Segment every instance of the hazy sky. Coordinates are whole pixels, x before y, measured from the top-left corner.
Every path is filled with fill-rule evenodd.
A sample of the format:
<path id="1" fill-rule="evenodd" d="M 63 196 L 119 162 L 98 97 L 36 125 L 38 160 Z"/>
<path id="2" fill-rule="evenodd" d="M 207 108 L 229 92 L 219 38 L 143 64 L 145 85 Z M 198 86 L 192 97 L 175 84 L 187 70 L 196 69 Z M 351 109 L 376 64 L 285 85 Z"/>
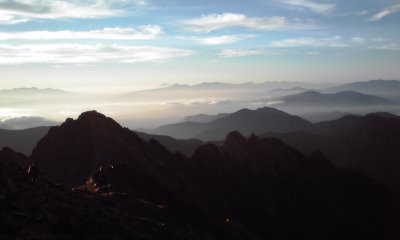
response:
<path id="1" fill-rule="evenodd" d="M 196 83 L 206 81 L 242 82 L 251 81 L 334 81 L 340 82 L 376 79 L 400 79 L 400 0 L 361 0 L 357 1 L 341 0 L 202 0 L 172 0 L 168 1 L 150 0 L 0 0 L 0 88 L 7 88 L 31 86 L 59 88 L 77 90 L 125 90 L 158 86 L 163 83 Z"/>

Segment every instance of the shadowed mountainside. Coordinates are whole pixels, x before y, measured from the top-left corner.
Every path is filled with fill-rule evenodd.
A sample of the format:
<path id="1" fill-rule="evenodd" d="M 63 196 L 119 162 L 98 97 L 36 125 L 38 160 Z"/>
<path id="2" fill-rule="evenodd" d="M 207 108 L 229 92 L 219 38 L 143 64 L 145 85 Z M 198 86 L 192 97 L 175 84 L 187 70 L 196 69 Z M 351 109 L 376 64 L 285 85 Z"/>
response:
<path id="1" fill-rule="evenodd" d="M 254 135 L 246 138 L 237 132 L 230 133 L 225 142 L 219 146 L 209 144 L 201 146 L 190 159 L 178 154 L 172 154 L 154 140 L 147 142 L 143 141 L 133 132 L 118 125 L 115 121 L 96 112 L 85 112 L 76 120 L 69 119 L 59 127 L 55 127 L 41 140 L 31 156 L 43 170 L 43 175 L 51 180 L 70 186 L 84 185 L 74 190 L 89 194 L 98 193 L 113 196 L 107 200 L 98 200 L 115 206 L 128 206 L 131 202 L 119 198 L 120 194 L 161 207 L 165 205 L 171 207 L 166 216 L 175 216 L 179 219 L 186 219 L 188 224 L 198 229 L 206 229 L 220 238 L 234 233 L 238 239 L 338 239 L 371 238 L 389 239 L 393 237 L 397 219 L 396 196 L 386 187 L 360 174 L 334 167 L 321 153 L 315 153 L 308 157 L 298 152 L 277 139 L 262 139 Z M 200 228 L 204 223 L 208 223 L 206 227 Z"/>
<path id="2" fill-rule="evenodd" d="M 0 129 L 0 147 L 9 147 L 28 156 L 29 156 L 39 140 L 46 135 L 50 128 L 51 127 L 37 127 L 35 128 L 26 129 L 20 130 L 10 130 Z"/>
<path id="3" fill-rule="evenodd" d="M 174 155 L 168 151 L 154 139 L 147 142 L 138 137 L 135 133 L 126 128 L 122 127 L 112 119 L 105 116 L 94 111 L 82 113 L 77 120 L 68 119 L 58 127 L 52 127 L 46 136 L 39 141 L 30 158 L 33 161 L 37 162 L 49 179 L 55 182 L 60 182 L 68 186 L 76 186 L 83 183 L 88 177 L 92 173 L 102 165 L 119 164 L 126 164 L 134 168 L 140 169 L 147 173 L 158 171 L 164 167 L 173 167 L 176 159 Z"/>
<path id="4" fill-rule="evenodd" d="M 147 176 L 140 174 L 125 166 L 120 168 L 119 166 L 105 168 L 100 172 L 94 173 L 92 177 L 88 179 L 88 184 L 98 183 L 96 188 L 81 187 L 72 191 L 43 179 L 37 183 L 33 183 L 28 175 L 23 169 L 16 165 L 14 157 L 1 151 L 0 156 L 0 220 L 1 224 L 0 239 L 98 239 L 102 240 L 127 239 L 228 239 L 236 239 L 234 228 L 228 228 L 220 224 L 220 226 L 214 226 L 195 212 L 182 205 L 162 186 Z M 113 183 L 112 188 L 108 186 L 107 191 L 101 184 L 109 181 Z M 119 188 L 116 183 L 120 183 L 124 189 Z M 125 191 L 130 188 L 133 191 Z"/>
<path id="5" fill-rule="evenodd" d="M 308 154 L 318 149 L 322 151 L 335 165 L 346 168 L 357 170 L 388 184 L 396 189 L 400 189 L 400 178 L 398 174 L 400 170 L 400 131 L 400 117 L 386 113 L 376 113 L 363 116 L 347 116 L 337 120 L 333 121 L 322 122 L 315 125 L 315 129 L 313 133 L 270 133 L 262 134 L 263 137 L 276 137 L 280 139 L 304 153 Z"/>

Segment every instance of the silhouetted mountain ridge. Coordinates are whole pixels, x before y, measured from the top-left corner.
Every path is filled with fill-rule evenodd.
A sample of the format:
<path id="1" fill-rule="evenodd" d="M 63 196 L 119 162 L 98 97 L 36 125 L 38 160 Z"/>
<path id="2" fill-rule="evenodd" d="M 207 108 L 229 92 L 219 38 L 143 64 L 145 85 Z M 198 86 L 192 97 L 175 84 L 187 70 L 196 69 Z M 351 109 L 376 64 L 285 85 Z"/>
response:
<path id="1" fill-rule="evenodd" d="M 303 131 L 311 130 L 312 124 L 299 117 L 291 115 L 273 108 L 265 107 L 254 110 L 243 109 L 223 117 L 207 123 L 197 123 L 189 122 L 166 125 L 149 131 L 149 133 L 164 135 L 168 135 L 177 138 L 197 138 L 203 140 L 219 140 L 224 138 L 229 132 L 238 131 L 245 135 L 249 135 L 252 133 L 260 134 L 266 132 L 273 131 L 280 132 Z"/>
<path id="2" fill-rule="evenodd" d="M 324 106 L 341 106 L 345 107 L 354 106 L 365 106 L 388 105 L 395 105 L 399 103 L 396 101 L 372 95 L 370 95 L 348 90 L 331 94 L 326 94 L 320 93 L 316 91 L 307 91 L 302 93 L 286 96 L 279 99 L 284 102 L 283 105 L 290 106 L 303 106 L 307 107 Z"/>
<path id="3" fill-rule="evenodd" d="M 336 168 L 320 153 L 314 153 L 309 157 L 299 152 L 277 139 L 271 138 L 260 138 L 255 135 L 245 137 L 238 132 L 230 132 L 222 145 L 207 144 L 198 148 L 190 159 L 178 154 L 172 154 L 154 139 L 146 143 L 133 132 L 101 114 L 93 111 L 81 114 L 76 120 L 69 119 L 58 127 L 53 127 L 44 138 L 40 140 L 31 157 L 42 168 L 44 177 L 67 186 L 83 186 L 76 189 L 77 195 L 62 191 L 58 193 L 49 187 L 27 186 L 28 191 L 18 190 L 20 200 L 17 206 L 18 211 L 25 212 L 31 209 L 23 202 L 34 199 L 33 203 L 36 207 L 45 202 L 34 196 L 45 194 L 53 196 L 59 202 L 48 200 L 45 210 L 67 224 L 51 223 L 48 216 L 35 226 L 45 233 L 61 227 L 88 226 L 87 222 L 98 213 L 93 221 L 105 231 L 116 235 L 119 231 L 131 237 L 133 228 L 151 239 L 151 232 L 164 234 L 161 239 L 175 239 L 177 235 L 190 240 L 189 231 L 196 235 L 191 238 L 239 239 L 355 239 L 353 237 L 390 239 L 395 222 L 393 218 L 397 213 L 394 194 L 386 187 L 360 174 Z M 259 112 L 282 115 L 280 111 L 273 109 L 263 109 Z M 147 228 L 137 228 L 144 217 L 149 224 Z M 2 212 L 4 219 L 10 219 L 13 213 L 8 210 Z M 242 110 L 237 115 L 258 114 L 250 110 Z M 72 214 L 76 214 L 77 224 L 70 221 Z M 58 207 L 69 211 L 63 214 L 56 211 Z M 90 228 L 82 230 L 82 234 L 91 232 Z M 15 222 L 7 222 L 12 227 Z M 23 221 L 17 226 L 25 226 Z M 79 231 L 73 228 L 74 235 Z"/>

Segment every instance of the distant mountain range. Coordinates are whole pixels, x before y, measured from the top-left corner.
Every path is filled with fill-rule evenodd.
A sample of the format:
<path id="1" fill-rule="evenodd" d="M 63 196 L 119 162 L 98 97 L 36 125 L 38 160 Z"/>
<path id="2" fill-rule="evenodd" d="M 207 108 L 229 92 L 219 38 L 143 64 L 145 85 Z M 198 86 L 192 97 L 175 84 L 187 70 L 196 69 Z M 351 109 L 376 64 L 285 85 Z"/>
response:
<path id="1" fill-rule="evenodd" d="M 185 117 L 182 121 L 183 122 L 196 122 L 203 123 L 213 121 L 217 119 L 225 117 L 230 114 L 226 113 L 218 113 L 220 114 L 213 115 L 203 114 L 199 114 Z"/>
<path id="2" fill-rule="evenodd" d="M 349 112 L 333 111 L 314 112 L 310 111 L 312 112 L 300 114 L 300 116 L 308 121 L 315 123 L 319 122 L 326 121 L 336 120 L 345 116 L 351 115 L 355 115 Z"/>
<path id="3" fill-rule="evenodd" d="M 287 114 L 275 109 L 267 108 L 253 110 L 242 110 L 220 119 L 207 123 L 179 123 L 158 128 L 153 131 L 162 134 L 178 137 L 197 138 L 204 140 L 216 140 L 225 133 L 236 130 L 246 135 L 254 133 L 265 137 L 269 136 L 276 137 L 306 154 L 309 154 L 316 150 L 326 153 L 329 159 L 339 166 L 364 172 L 400 190 L 398 174 L 400 166 L 396 160 L 400 155 L 398 144 L 400 141 L 398 129 L 400 129 L 400 117 L 386 113 L 377 113 L 364 116 L 353 116 L 349 115 L 335 120 L 312 124 L 303 119 Z M 381 162 L 382 156 L 386 157 L 385 162 Z M 262 127 L 257 128 L 258 121 Z"/>
<path id="4" fill-rule="evenodd" d="M 192 85 L 184 84 L 174 84 L 166 87 L 155 89 L 153 90 L 165 90 L 188 89 L 193 89 L 202 90 L 209 89 L 207 90 L 214 89 L 241 89 L 252 88 L 257 89 L 261 88 L 266 89 L 285 89 L 306 88 L 316 88 L 324 86 L 323 84 L 311 83 L 306 82 L 272 81 L 257 83 L 251 82 L 241 83 L 233 84 L 235 83 L 213 82 L 205 82 L 197 84 Z"/>
<path id="5" fill-rule="evenodd" d="M 278 110 L 269 108 L 264 108 L 256 110 L 245 109 L 232 114 L 227 117 L 219 119 L 206 123 L 180 123 L 169 125 L 159 129 L 166 131 L 158 135 L 138 132 L 132 134 L 147 141 L 154 139 L 161 143 L 169 151 L 182 153 L 186 156 L 191 156 L 199 146 L 205 144 L 208 139 L 221 140 L 230 132 L 236 129 L 248 136 L 252 133 L 265 137 L 276 137 L 293 147 L 308 155 L 317 150 L 321 150 L 336 166 L 358 170 L 392 186 L 396 189 L 400 189 L 398 174 L 400 166 L 396 160 L 400 155 L 398 144 L 400 141 L 398 129 L 400 129 L 400 116 L 384 113 L 377 113 L 364 116 L 353 116 L 349 115 L 335 120 L 313 124 L 299 117 L 287 114 Z M 8 146 L 29 156 L 38 141 L 48 133 L 50 127 L 44 127 L 24 130 L 0 130 L 0 147 Z M 186 140 L 165 136 L 169 134 L 173 135 L 181 132 L 188 134 L 195 134 L 203 137 L 203 141 L 195 139 Z M 247 124 L 254 127 L 246 127 Z M 77 144 L 82 140 L 76 140 Z M 178 136 L 186 136 L 182 134 Z"/>
<path id="6" fill-rule="evenodd" d="M 49 126 L 55 126 L 59 124 L 59 123 L 51 121 L 41 117 L 31 116 L 21 116 L 23 117 L 6 118 L 1 120 L 0 123 L 0 129 L 4 129 L 15 130 L 32 128 L 36 127 Z"/>
<path id="7" fill-rule="evenodd" d="M 14 164 L 17 154 L 9 151 L 0 151 L 0 193 L 3 203 L 7 204 L 0 213 L 4 235 L 12 237 L 22 234 L 16 229 L 24 229 L 24 237 L 37 237 L 37 232 L 48 237 L 59 236 L 93 236 L 101 232 L 103 238 L 112 239 L 120 236 L 147 239 L 283 239 L 352 239 L 356 238 L 390 239 L 397 236 L 398 199 L 395 193 L 385 186 L 359 173 L 335 167 L 321 152 L 315 152 L 308 157 L 275 138 L 261 138 L 254 135 L 245 138 L 238 132 L 230 132 L 219 145 L 207 144 L 198 148 L 190 159 L 178 153 L 173 154 L 155 140 L 145 141 L 132 131 L 122 127 L 112 119 L 94 111 L 82 113 L 77 119 L 67 119 L 61 126 L 52 127 L 36 146 L 29 160 L 35 161 L 42 170 L 44 179 L 38 184 L 32 183 L 29 176 Z M 285 115 L 274 109 L 263 109 L 250 113 L 252 117 L 268 115 L 292 119 L 292 115 Z M 232 115 L 238 117 L 249 114 L 248 109 Z M 322 124 L 321 129 L 331 130 Z M 67 190 L 71 186 L 75 187 L 73 191 Z"/>
<path id="8" fill-rule="evenodd" d="M 273 108 L 264 107 L 255 110 L 243 109 L 224 117 L 206 123 L 192 122 L 185 122 L 162 126 L 152 130 L 148 130 L 148 133 L 162 135 L 166 135 L 180 139 L 184 139 L 195 138 L 206 141 L 223 139 L 229 132 L 236 130 L 245 135 L 249 135 L 252 133 L 258 134 L 272 131 L 281 132 L 304 131 L 310 130 L 312 124 L 299 117 L 291 115 Z"/>
<path id="9" fill-rule="evenodd" d="M 331 87 L 324 90 L 326 92 L 332 93 L 342 91 L 356 91 L 362 93 L 375 95 L 385 97 L 400 99 L 400 81 L 396 80 L 370 80 L 372 81 L 360 82 L 356 82 L 345 84 L 338 86 Z"/>
<path id="10" fill-rule="evenodd" d="M 65 94 L 69 93 L 63 90 L 51 88 L 40 88 L 32 87 L 30 88 L 22 88 L 4 89 L 0 90 L 0 97 L 5 96 L 13 96 L 22 95 L 20 96 L 29 95 L 33 95 L 31 94 L 37 95 L 35 94 L 42 95 L 56 95 Z"/>
<path id="11" fill-rule="evenodd" d="M 348 107 L 371 106 L 383 106 L 398 105 L 399 102 L 381 97 L 361 93 L 354 91 L 347 91 L 339 92 L 332 94 L 326 94 L 320 93 L 316 91 L 307 91 L 302 93 L 286 96 L 278 99 L 283 102 L 282 104 L 286 106 L 298 106 L 307 107 L 326 106 L 335 107 L 333 106 L 342 107 Z"/>

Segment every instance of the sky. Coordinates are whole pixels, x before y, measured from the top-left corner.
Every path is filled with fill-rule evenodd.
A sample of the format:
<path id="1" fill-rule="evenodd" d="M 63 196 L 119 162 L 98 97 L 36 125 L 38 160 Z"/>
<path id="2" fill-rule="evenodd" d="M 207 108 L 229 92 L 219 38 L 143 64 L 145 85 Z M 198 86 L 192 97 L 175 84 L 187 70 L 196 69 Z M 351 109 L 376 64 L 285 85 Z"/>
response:
<path id="1" fill-rule="evenodd" d="M 400 79 L 400 1 L 388 0 L 237 0 L 173 0 L 169 1 L 151 0 L 0 0 L 0 89 L 20 87 L 49 87 L 77 91 L 124 91 L 156 87 L 165 84 L 182 83 L 189 84 L 218 81 L 235 83 L 251 81 L 255 82 L 272 81 L 348 82 L 375 79 Z"/>
<path id="2" fill-rule="evenodd" d="M 335 85 L 348 82 L 387 79 L 400 80 L 400 0 L 199 0 L 0 0 L 0 122 L 22 117 L 42 117 L 49 120 L 60 122 L 69 117 L 76 117 L 83 111 L 95 109 L 116 119 L 130 128 L 151 127 L 170 122 L 175 122 L 190 114 L 231 112 L 244 108 L 259 108 L 272 101 L 274 93 L 256 89 L 246 93 L 234 91 L 191 91 L 163 92 L 151 91 L 142 93 L 136 91 L 177 84 L 187 84 L 192 85 L 204 82 L 254 83 L 283 81 Z M 70 95 L 47 96 L 44 91 L 24 91 L 11 95 L 3 89 L 23 88 L 29 87 L 63 89 Z"/>

